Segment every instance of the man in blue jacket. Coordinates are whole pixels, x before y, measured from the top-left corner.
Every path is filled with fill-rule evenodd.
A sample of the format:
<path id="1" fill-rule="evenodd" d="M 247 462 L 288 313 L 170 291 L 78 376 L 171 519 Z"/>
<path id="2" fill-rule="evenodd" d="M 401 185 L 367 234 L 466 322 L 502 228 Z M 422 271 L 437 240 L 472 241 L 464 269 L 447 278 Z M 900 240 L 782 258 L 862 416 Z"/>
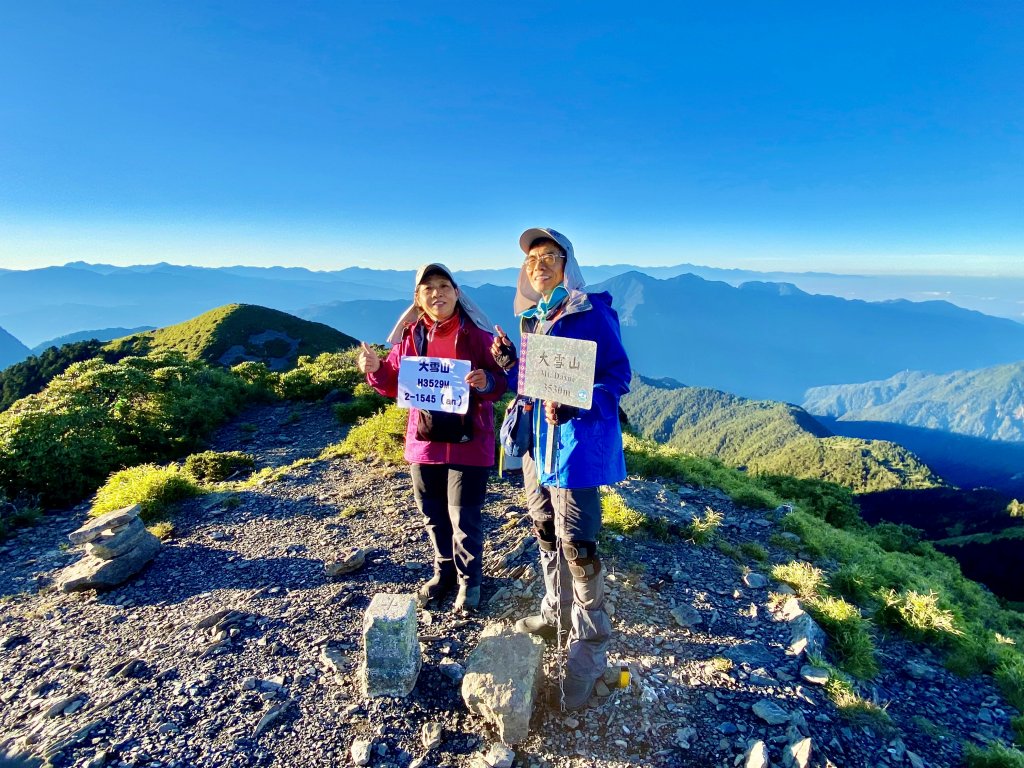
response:
<path id="1" fill-rule="evenodd" d="M 560 701 L 567 710 L 584 706 L 605 669 L 611 626 L 604 604 L 604 573 L 596 546 L 602 521 L 599 487 L 621 481 L 626 474 L 618 412 L 619 397 L 627 393 L 632 370 L 621 341 L 618 318 L 607 292 L 588 294 L 569 239 L 551 228 L 527 229 L 519 239 L 526 258 L 520 273 L 514 306 L 521 332 L 595 341 L 597 349 L 592 406 L 588 411 L 547 400 L 533 409 L 533 438 L 530 450 L 523 458 L 523 473 L 529 508 L 538 539 L 545 591 L 539 614 L 521 619 L 516 626 L 521 631 L 555 638 L 558 628 L 568 632 L 568 652 Z M 518 378 L 518 361 L 515 348 L 500 327 L 491 351 L 514 385 Z M 549 430 L 554 430 L 554 457 L 545 456 Z"/>

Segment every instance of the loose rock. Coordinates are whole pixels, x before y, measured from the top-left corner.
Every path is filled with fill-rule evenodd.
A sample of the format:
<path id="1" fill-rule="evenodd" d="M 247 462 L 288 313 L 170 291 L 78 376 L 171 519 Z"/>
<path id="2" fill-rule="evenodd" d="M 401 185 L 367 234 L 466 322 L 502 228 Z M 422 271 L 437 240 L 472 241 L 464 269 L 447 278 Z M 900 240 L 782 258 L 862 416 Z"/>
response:
<path id="1" fill-rule="evenodd" d="M 516 744 L 526 739 L 529 732 L 529 725 L 541 679 L 541 667 L 544 645 L 541 639 L 531 635 L 517 632 L 501 624 L 488 624 L 481 633 L 479 643 L 470 655 L 462 685 L 462 696 L 468 708 L 496 726 L 500 739 L 506 744 Z"/>

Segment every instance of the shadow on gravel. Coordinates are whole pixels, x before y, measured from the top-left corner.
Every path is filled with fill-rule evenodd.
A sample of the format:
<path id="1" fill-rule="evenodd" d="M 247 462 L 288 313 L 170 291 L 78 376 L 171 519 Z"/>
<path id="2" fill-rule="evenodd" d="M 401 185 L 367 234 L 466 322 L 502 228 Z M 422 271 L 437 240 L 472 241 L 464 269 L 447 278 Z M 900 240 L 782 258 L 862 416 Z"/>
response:
<path id="1" fill-rule="evenodd" d="M 181 602 L 193 596 L 221 589 L 254 590 L 261 588 L 278 591 L 268 595 L 284 597 L 291 590 L 304 589 L 324 582 L 323 561 L 302 557 L 280 557 L 245 559 L 230 550 L 191 544 L 184 546 L 165 545 L 141 577 L 145 579 L 145 587 L 133 590 L 132 597 L 138 606 Z M 119 594 L 116 589 L 110 595 Z"/>

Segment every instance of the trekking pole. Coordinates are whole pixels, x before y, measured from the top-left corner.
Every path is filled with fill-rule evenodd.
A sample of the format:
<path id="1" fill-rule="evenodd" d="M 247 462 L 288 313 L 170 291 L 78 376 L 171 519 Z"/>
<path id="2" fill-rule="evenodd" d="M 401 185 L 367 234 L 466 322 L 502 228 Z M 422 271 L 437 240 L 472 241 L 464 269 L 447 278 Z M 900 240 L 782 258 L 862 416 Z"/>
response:
<path id="1" fill-rule="evenodd" d="M 562 640 L 562 603 L 561 566 L 564 555 L 561 544 L 561 538 L 557 535 L 558 527 L 557 523 L 559 511 L 553 502 L 552 507 L 555 518 L 556 541 L 555 578 L 557 600 L 556 605 L 556 664 L 558 671 L 559 693 L 559 710 L 565 712 L 564 692 L 565 666 L 564 650 Z M 566 501 L 560 490 L 557 456 L 560 440 L 560 424 L 553 425 L 549 424 L 548 433 L 549 458 L 553 458 L 555 498 L 561 510 L 563 528 L 565 524 L 565 511 Z M 552 438 L 556 432 L 558 437 Z"/>

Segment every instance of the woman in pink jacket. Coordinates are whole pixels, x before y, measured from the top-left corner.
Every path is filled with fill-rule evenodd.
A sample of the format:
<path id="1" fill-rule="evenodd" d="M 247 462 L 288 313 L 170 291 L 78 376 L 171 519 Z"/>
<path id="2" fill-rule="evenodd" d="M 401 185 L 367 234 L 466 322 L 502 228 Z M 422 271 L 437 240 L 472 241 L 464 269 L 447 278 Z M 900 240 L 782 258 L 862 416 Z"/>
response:
<path id="1" fill-rule="evenodd" d="M 483 534 L 481 520 L 487 477 L 494 462 L 495 447 L 493 402 L 503 395 L 508 385 L 503 371 L 494 361 L 490 348 L 493 340 L 488 319 L 470 299 L 460 291 L 449 270 L 443 264 L 425 264 L 417 272 L 413 304 L 399 320 L 390 336 L 391 350 L 384 360 L 364 341 L 357 362 L 368 383 L 384 396 L 396 397 L 399 366 L 402 356 L 425 356 L 468 360 L 472 370 L 465 378 L 471 389 L 468 412 L 462 416 L 445 412 L 410 409 L 404 456 L 410 463 L 415 498 L 434 551 L 433 576 L 417 592 L 421 605 L 442 597 L 458 584 L 455 611 L 468 611 L 479 606 L 482 575 Z"/>

